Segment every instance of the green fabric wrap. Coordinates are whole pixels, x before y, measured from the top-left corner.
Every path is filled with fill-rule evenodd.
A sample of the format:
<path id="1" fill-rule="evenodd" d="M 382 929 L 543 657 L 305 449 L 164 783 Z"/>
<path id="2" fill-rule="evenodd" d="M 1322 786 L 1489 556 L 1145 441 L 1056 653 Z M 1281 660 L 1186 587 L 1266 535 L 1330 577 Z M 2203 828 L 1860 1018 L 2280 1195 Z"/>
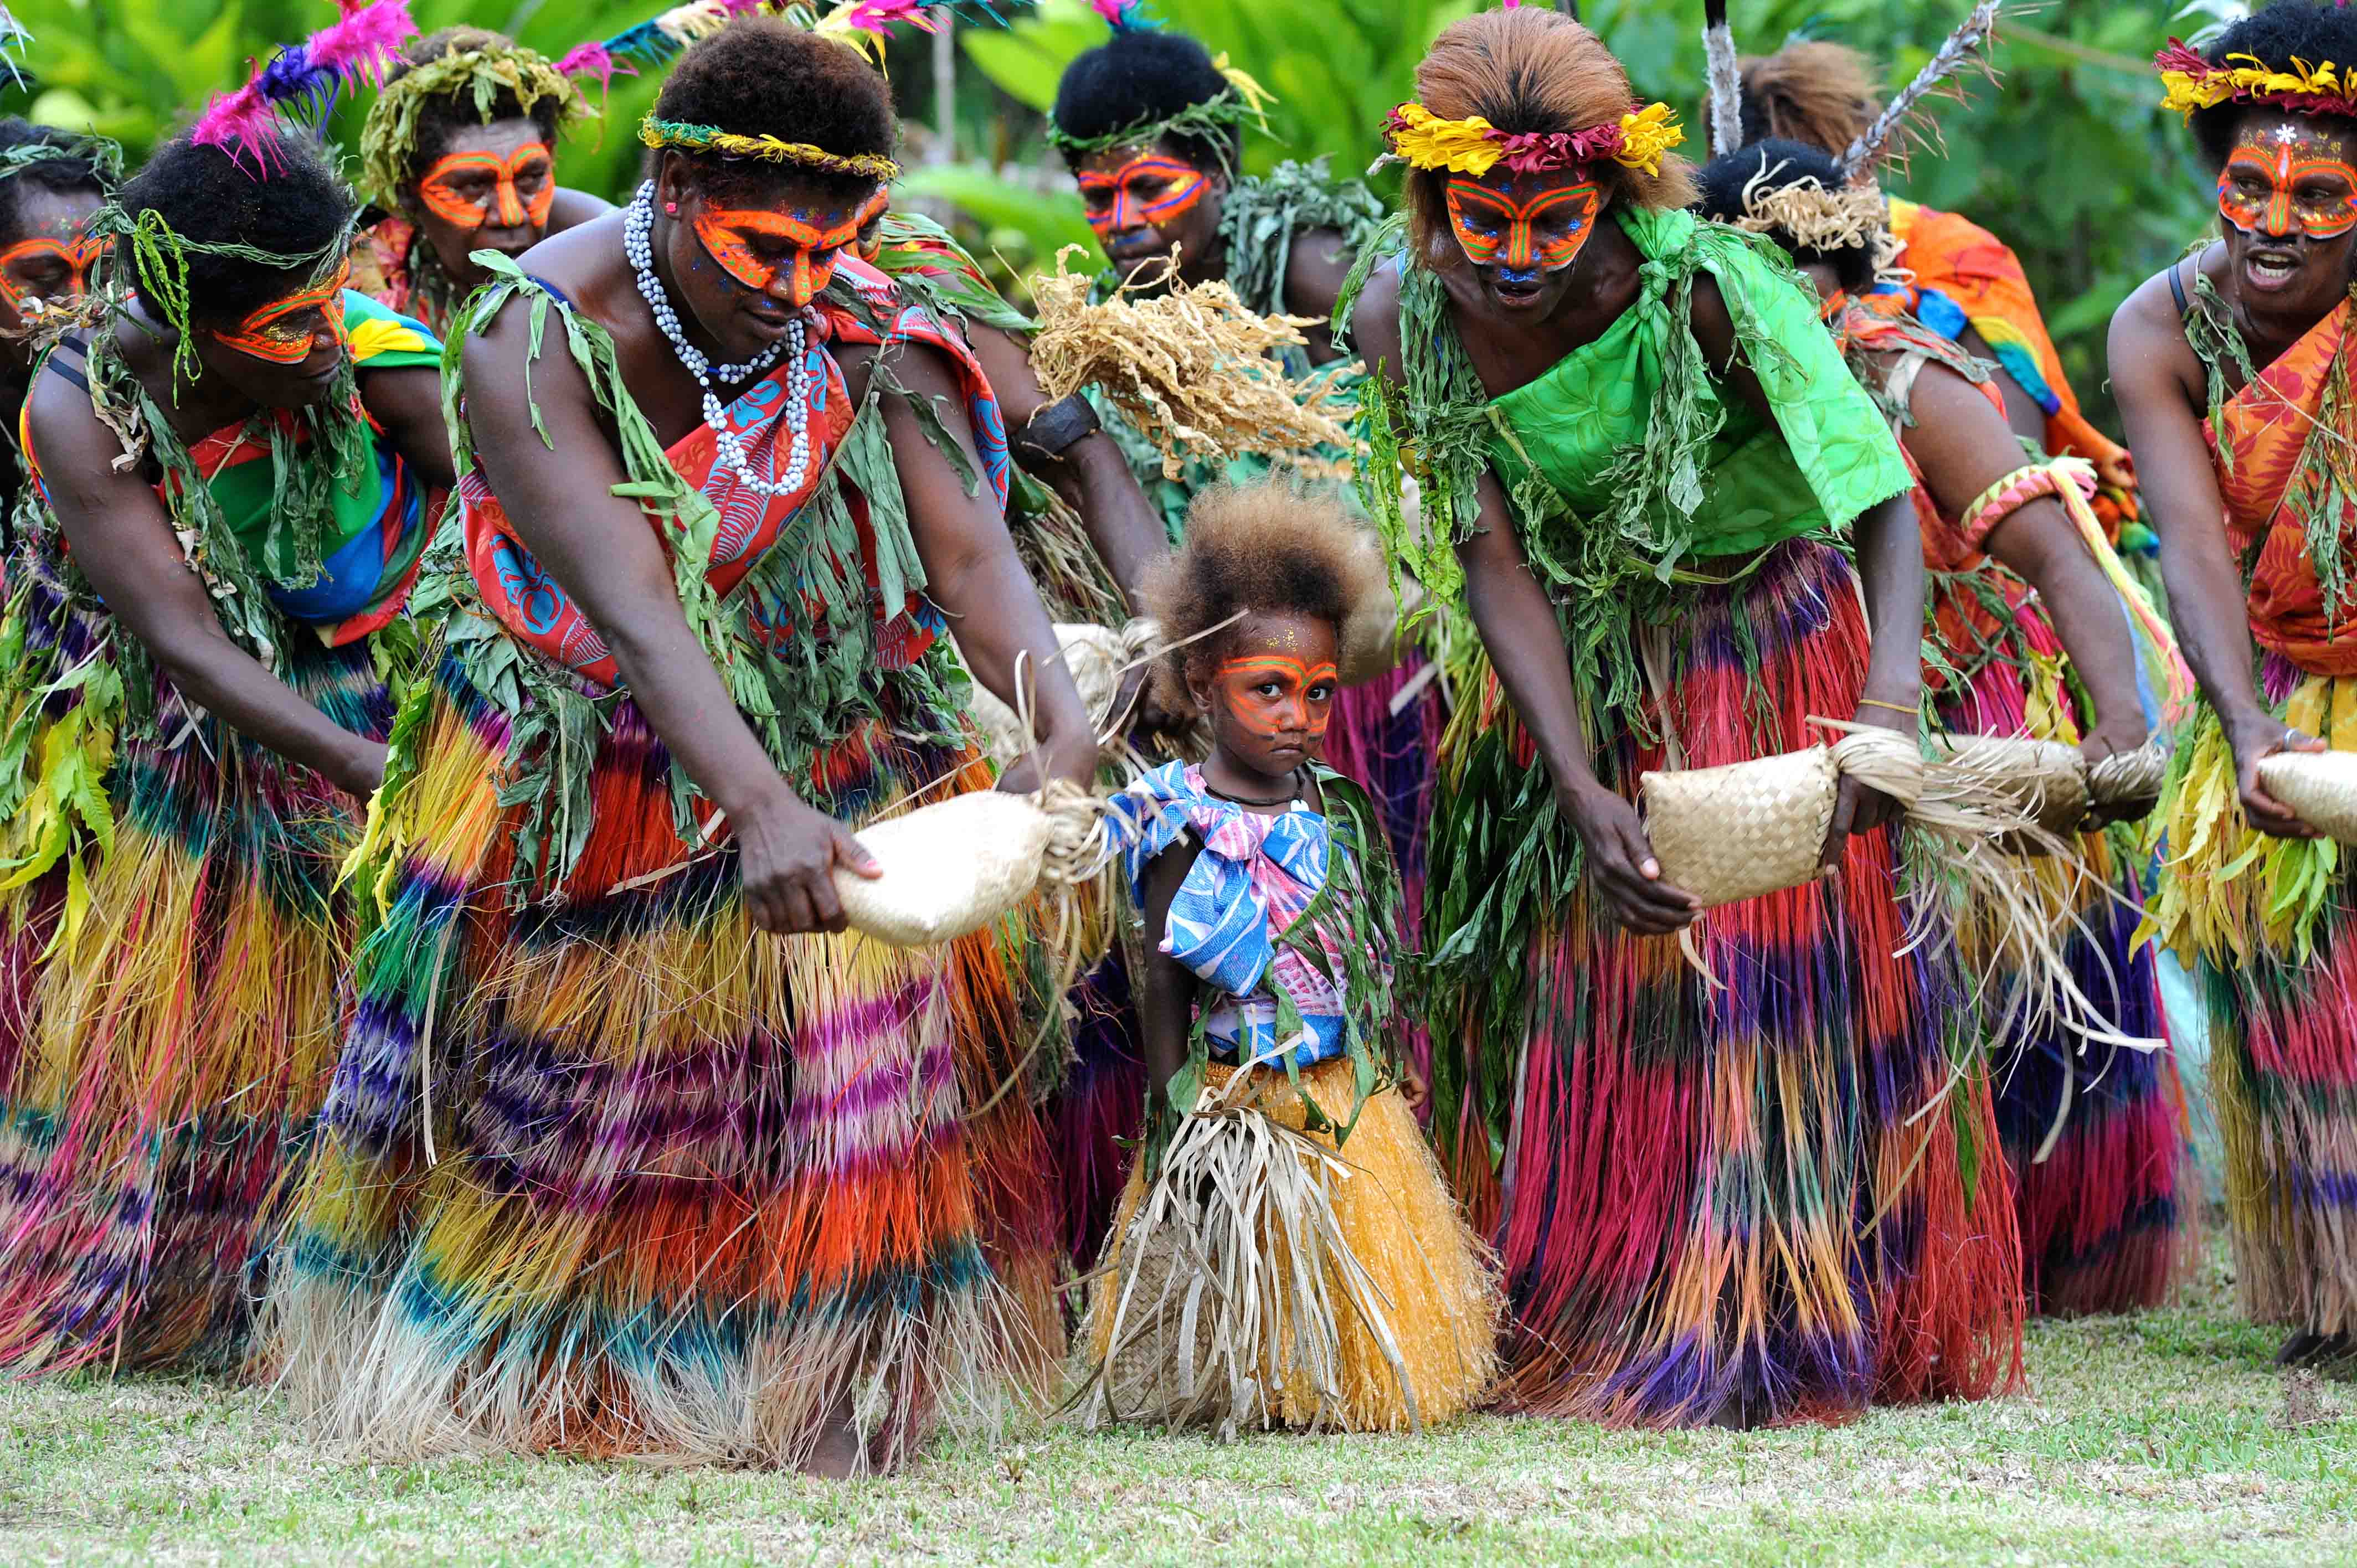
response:
<path id="1" fill-rule="evenodd" d="M 1641 254 L 1639 297 L 1598 339 L 1573 351 L 1531 384 L 1490 400 L 1458 335 L 1438 275 L 1403 262 L 1399 331 L 1406 363 L 1370 381 L 1361 394 L 1362 495 L 1396 563 L 1444 602 L 1462 599 L 1463 581 L 1454 547 L 1478 530 L 1481 475 L 1497 474 L 1531 567 L 1557 603 L 1573 662 L 1598 704 L 1637 713 L 1641 684 L 1633 627 L 1672 618 L 1679 581 L 1722 580 L 1727 573 L 1695 563 L 1747 555 L 1795 536 L 1840 540 L 1858 515 L 1911 488 L 1904 458 L 1872 400 L 1849 373 L 1804 282 L 1772 242 L 1678 212 L 1618 207 L 1611 215 Z M 1758 379 L 1775 415 L 1772 425 L 1722 392 L 1689 324 L 1694 286 L 1706 274 L 1725 302 L 1740 355 Z M 1362 252 L 1336 315 L 1344 327 L 1372 269 L 1403 254 L 1404 222 L 1395 219 Z M 1403 513 L 1399 482 L 1411 474 L 1420 482 L 1420 515 L 1412 524 Z"/>
<path id="2" fill-rule="evenodd" d="M 463 343 L 518 300 L 530 311 L 529 360 L 538 362 L 552 307 L 564 328 L 565 348 L 618 435 L 625 479 L 612 493 L 640 506 L 673 556 L 674 585 L 688 624 L 772 765 L 801 789 L 816 757 L 867 719 L 887 719 L 900 736 L 950 746 L 964 742 L 967 685 L 945 638 L 908 668 L 881 671 L 872 596 L 850 496 L 865 499 L 886 603 L 897 604 L 926 583 L 884 420 L 884 396 L 906 400 L 931 440 L 963 473 L 972 469 L 930 405 L 894 379 L 889 345 L 878 352 L 855 422 L 827 459 L 819 485 L 770 549 L 723 596 L 706 577 L 720 516 L 711 501 L 679 473 L 624 382 L 611 336 L 504 257 L 478 253 L 492 276 L 453 324 L 444 361 L 444 399 L 457 470 L 463 478 L 479 466 L 464 409 Z M 511 720 L 502 804 L 530 806 L 517 851 L 522 870 L 512 897 L 528 900 L 533 880 L 559 880 L 572 872 L 592 828 L 591 772 L 598 737 L 627 691 L 597 691 L 509 636 L 493 619 L 469 611 L 452 618 L 446 646 L 471 683 Z M 684 843 L 699 841 L 693 804 L 703 793 L 681 768 L 671 770 L 674 825 Z M 795 605 L 791 637 L 762 636 L 753 617 L 759 605 Z M 826 295 L 888 337 L 847 282 L 837 279 Z"/>

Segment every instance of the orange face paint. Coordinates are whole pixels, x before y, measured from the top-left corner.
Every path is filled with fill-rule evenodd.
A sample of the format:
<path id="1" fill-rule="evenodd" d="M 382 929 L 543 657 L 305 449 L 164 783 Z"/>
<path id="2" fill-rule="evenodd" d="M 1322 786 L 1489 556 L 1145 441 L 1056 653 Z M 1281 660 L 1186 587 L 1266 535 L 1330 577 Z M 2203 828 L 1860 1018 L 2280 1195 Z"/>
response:
<path id="1" fill-rule="evenodd" d="M 1253 654 L 1230 659 L 1218 667 L 1217 682 L 1231 717 L 1246 732 L 1265 739 L 1297 731 L 1313 742 L 1323 738 L 1330 723 L 1332 702 L 1340 682 L 1337 666 L 1329 660 L 1312 664 L 1293 657 L 1280 654 Z"/>
<path id="2" fill-rule="evenodd" d="M 786 300 L 797 308 L 807 304 L 827 286 L 841 253 L 886 209 L 889 192 L 880 188 L 847 219 L 824 229 L 802 218 L 768 209 L 700 209 L 693 220 L 697 237 L 715 262 L 737 281 L 763 294 L 772 292 L 781 272 L 789 277 Z"/>
<path id="3" fill-rule="evenodd" d="M 1110 173 L 1082 170 L 1074 178 L 1084 201 L 1084 216 L 1101 241 L 1140 223 L 1157 228 L 1193 209 L 1206 194 L 1210 181 L 1200 171 L 1182 160 L 1157 154 L 1134 158 Z"/>
<path id="4" fill-rule="evenodd" d="M 2286 124 L 2236 146 L 2217 180 L 2220 211 L 2228 222 L 2246 232 L 2283 238 L 2297 231 L 2319 242 L 2338 238 L 2357 227 L 2357 168 L 2352 168 L 2340 139 L 2298 125 Z"/>
<path id="5" fill-rule="evenodd" d="M 63 304 L 86 294 L 89 272 L 104 250 L 103 241 L 87 238 L 65 240 L 36 236 L 0 250 L 0 298 L 22 317 L 39 313 L 33 301 Z"/>
<path id="6" fill-rule="evenodd" d="M 297 365 L 314 352 L 320 317 L 339 341 L 344 336 L 343 288 L 350 269 L 347 261 L 328 281 L 253 311 L 234 330 L 211 334 L 223 346 L 274 364 Z"/>
<path id="7" fill-rule="evenodd" d="M 432 166 L 419 183 L 419 200 L 436 216 L 464 230 L 480 229 L 496 220 L 500 227 L 545 229 L 556 194 L 553 154 L 544 144 L 528 143 L 506 157 L 489 152 L 449 153 Z"/>
<path id="8" fill-rule="evenodd" d="M 1444 197 L 1451 225 L 1469 260 L 1479 265 L 1497 265 L 1518 272 L 1559 270 L 1572 263 L 1592 233 L 1601 194 L 1593 181 L 1580 180 L 1552 184 L 1518 180 L 1501 190 L 1464 179 L 1450 179 Z"/>

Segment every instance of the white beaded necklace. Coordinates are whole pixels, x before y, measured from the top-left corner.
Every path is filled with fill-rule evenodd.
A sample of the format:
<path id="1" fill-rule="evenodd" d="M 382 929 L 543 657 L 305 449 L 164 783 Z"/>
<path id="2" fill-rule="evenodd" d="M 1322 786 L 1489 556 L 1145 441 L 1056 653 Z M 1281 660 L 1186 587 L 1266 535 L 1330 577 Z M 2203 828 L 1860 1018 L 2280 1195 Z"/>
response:
<path id="1" fill-rule="evenodd" d="M 700 386 L 704 424 L 716 435 L 717 464 L 755 492 L 774 499 L 796 493 L 802 488 L 809 467 L 808 409 L 811 378 L 807 366 L 805 326 L 800 313 L 791 320 L 785 338 L 741 365 L 715 365 L 685 338 L 678 317 L 652 265 L 651 237 L 655 184 L 651 180 L 641 184 L 625 214 L 625 258 L 635 271 L 637 286 L 677 358 Z M 725 407 L 714 390 L 715 380 L 731 385 L 768 372 L 783 354 L 789 358 L 784 418 L 792 437 L 786 473 L 777 480 L 764 479 L 750 472 L 742 439 L 727 424 Z"/>

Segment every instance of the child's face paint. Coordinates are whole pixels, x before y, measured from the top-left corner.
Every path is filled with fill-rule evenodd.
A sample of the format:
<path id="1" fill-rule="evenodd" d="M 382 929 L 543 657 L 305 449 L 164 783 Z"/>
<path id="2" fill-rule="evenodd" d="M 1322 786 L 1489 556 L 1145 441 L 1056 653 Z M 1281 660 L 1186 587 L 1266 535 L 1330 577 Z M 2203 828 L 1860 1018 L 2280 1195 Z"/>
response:
<path id="1" fill-rule="evenodd" d="M 1330 703 L 1339 682 L 1339 670 L 1330 659 L 1312 665 L 1287 654 L 1254 654 L 1229 659 L 1220 668 L 1215 678 L 1231 719 L 1246 733 L 1264 739 L 1297 736 L 1306 741 L 1321 741 L 1330 722 Z"/>
<path id="2" fill-rule="evenodd" d="M 211 334 L 221 345 L 254 359 L 280 366 L 299 365 L 325 347 L 340 346 L 345 337 L 342 291 L 350 271 L 348 261 L 329 280 L 255 310 L 234 328 Z"/>
<path id="3" fill-rule="evenodd" d="M 1160 231 L 1197 208 L 1211 187 L 1207 176 L 1185 161 L 1158 152 L 1133 157 L 1110 170 L 1083 168 L 1074 177 L 1083 199 L 1086 219 L 1101 242 L 1110 242 L 1114 235 L 1143 227 Z"/>
<path id="4" fill-rule="evenodd" d="M 1301 613 L 1257 611 L 1241 623 L 1224 658 L 1198 681 L 1194 695 L 1209 716 L 1214 743 L 1229 771 L 1256 791 L 1256 780 L 1278 780 L 1321 754 L 1339 686 L 1337 631 L 1331 623 Z"/>
<path id="5" fill-rule="evenodd" d="M 724 271 L 748 288 L 781 298 L 796 308 L 808 305 L 828 285 L 845 247 L 853 244 L 888 205 L 888 191 L 879 188 L 855 210 L 780 212 L 764 209 L 725 209 L 700 203 L 693 221 L 700 243 Z"/>
<path id="6" fill-rule="evenodd" d="M 432 166 L 419 183 L 418 196 L 427 210 L 456 228 L 470 231 L 485 228 L 546 230 L 557 191 L 553 152 L 544 144 L 534 140 L 505 156 L 488 150 L 449 152 Z"/>
<path id="7" fill-rule="evenodd" d="M 1590 237 L 1600 201 L 1599 188 L 1591 181 L 1567 172 L 1492 177 L 1484 183 L 1457 177 L 1447 183 L 1445 199 L 1451 227 L 1469 259 L 1478 266 L 1499 268 L 1509 274 L 1531 275 L 1559 271 L 1571 265 Z"/>

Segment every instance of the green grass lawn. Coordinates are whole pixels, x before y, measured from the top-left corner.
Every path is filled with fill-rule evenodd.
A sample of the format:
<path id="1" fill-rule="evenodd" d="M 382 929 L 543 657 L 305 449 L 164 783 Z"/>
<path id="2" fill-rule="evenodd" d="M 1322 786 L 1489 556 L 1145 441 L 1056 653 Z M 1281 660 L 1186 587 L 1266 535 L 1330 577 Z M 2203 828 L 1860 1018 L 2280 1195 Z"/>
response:
<path id="1" fill-rule="evenodd" d="M 308 1444 L 268 1395 L 216 1385 L 153 1380 L 0 1386 L 0 1562 L 415 1563 L 1126 1562 L 1470 1563 L 1643 1558 L 1681 1562 L 2311 1563 L 2357 1559 L 2357 1388 L 2285 1380 L 2266 1364 L 2277 1335 L 2239 1322 L 2215 1268 L 2185 1306 L 2143 1317 L 2040 1325 L 2031 1331 L 2028 1397 L 1877 1414 L 1846 1428 L 1631 1435 L 1556 1422 L 1482 1418 L 1426 1437 L 1264 1437 L 1221 1448 L 1189 1437 L 1029 1428 L 996 1448 L 945 1443 L 899 1478 L 838 1486 L 777 1475 L 510 1459 L 377 1466 Z"/>

